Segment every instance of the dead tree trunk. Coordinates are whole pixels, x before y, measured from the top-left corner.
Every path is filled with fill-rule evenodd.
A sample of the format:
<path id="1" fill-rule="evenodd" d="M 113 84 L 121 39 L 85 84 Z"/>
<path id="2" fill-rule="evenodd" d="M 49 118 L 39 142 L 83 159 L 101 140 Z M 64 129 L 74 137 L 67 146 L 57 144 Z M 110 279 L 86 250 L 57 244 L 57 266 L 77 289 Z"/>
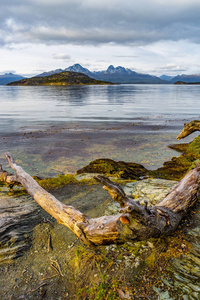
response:
<path id="1" fill-rule="evenodd" d="M 198 120 L 194 120 L 188 123 L 184 123 L 184 126 L 181 132 L 177 137 L 178 141 L 179 140 L 188 136 L 194 132 L 199 131 L 200 131 L 200 121 Z"/>
<path id="2" fill-rule="evenodd" d="M 72 230 L 82 242 L 88 245 L 103 245 L 115 243 L 123 243 L 129 241 L 136 241 L 145 240 L 151 237 L 159 237 L 163 235 L 170 235 L 176 230 L 181 220 L 198 199 L 198 195 L 200 178 L 200 163 L 185 176 L 169 194 L 159 203 L 153 207 L 144 206 L 128 197 L 120 186 L 112 182 L 108 178 L 99 175 L 96 178 L 110 194 L 114 200 L 120 203 L 121 209 L 121 213 L 110 216 L 104 216 L 97 218 L 90 218 L 71 206 L 67 206 L 59 201 L 52 195 L 39 186 L 37 182 L 18 165 L 14 161 L 9 153 L 5 154 L 12 169 L 17 173 L 14 175 L 7 173 L 2 180 L 8 183 L 18 182 L 22 184 L 29 194 L 34 198 L 36 202 L 59 222 Z"/>

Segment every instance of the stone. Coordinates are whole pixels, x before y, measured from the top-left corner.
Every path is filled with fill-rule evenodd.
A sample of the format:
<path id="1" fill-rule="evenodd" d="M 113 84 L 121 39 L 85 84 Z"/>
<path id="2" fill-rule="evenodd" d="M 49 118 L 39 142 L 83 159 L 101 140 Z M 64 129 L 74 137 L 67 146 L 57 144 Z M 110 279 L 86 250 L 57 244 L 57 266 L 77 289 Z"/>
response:
<path id="1" fill-rule="evenodd" d="M 122 161 L 115 161 L 111 159 L 98 159 L 93 161 L 86 166 L 81 169 L 77 170 L 77 174 L 88 173 L 96 173 L 114 176 L 124 179 L 130 179 L 134 180 L 135 179 L 137 180 L 147 175 L 148 171 L 142 165 L 135 163 L 130 163 Z"/>

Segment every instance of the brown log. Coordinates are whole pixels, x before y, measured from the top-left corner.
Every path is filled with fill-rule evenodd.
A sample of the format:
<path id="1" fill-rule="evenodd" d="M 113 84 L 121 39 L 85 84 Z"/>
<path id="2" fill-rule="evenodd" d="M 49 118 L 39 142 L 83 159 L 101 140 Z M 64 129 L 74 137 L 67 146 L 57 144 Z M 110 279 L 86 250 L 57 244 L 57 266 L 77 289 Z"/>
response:
<path id="1" fill-rule="evenodd" d="M 176 230 L 182 218 L 194 204 L 197 200 L 198 196 L 200 177 L 200 163 L 185 176 L 169 194 L 158 204 L 152 207 L 148 207 L 146 202 L 144 206 L 128 197 L 120 186 L 112 182 L 106 177 L 99 175 L 96 178 L 112 196 L 113 200 L 119 202 L 122 210 L 119 214 L 110 216 L 104 216 L 97 218 L 90 218 L 71 206 L 67 206 L 59 201 L 52 195 L 39 186 L 37 182 L 19 166 L 16 164 L 8 152 L 6 156 L 9 163 L 12 168 L 16 173 L 16 175 L 7 174 L 6 178 L 6 182 L 14 180 L 21 183 L 36 202 L 59 222 L 72 230 L 82 242 L 88 245 L 104 245 L 114 243 L 123 243 L 127 241 L 136 241 L 145 240 L 151 237 L 158 237 L 171 234 Z"/>

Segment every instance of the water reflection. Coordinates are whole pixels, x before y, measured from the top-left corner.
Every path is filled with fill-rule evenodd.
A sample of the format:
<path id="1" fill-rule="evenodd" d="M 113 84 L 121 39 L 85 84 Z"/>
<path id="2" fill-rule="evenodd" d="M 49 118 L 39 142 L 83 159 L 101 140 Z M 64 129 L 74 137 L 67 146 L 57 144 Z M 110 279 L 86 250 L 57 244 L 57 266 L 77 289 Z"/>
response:
<path id="1" fill-rule="evenodd" d="M 123 122 L 129 121 L 131 117 L 133 122 L 139 118 L 159 124 L 163 123 L 168 120 L 176 120 L 177 123 L 180 119 L 189 118 L 199 119 L 199 115 L 200 101 L 199 103 L 200 89 L 198 86 L 182 87 L 170 85 L 110 85 L 106 86 L 81 86 L 49 87 L 45 86 L 33 87 L 14 87 L 0 86 L 1 100 L 1 112 L 0 125 L 3 125 L 7 118 L 12 118 L 18 127 L 23 123 L 40 122 L 54 122 L 58 121 L 71 122 L 75 120 L 85 120 L 92 121 L 103 120 L 108 121 L 117 120 Z M 11 132 L 14 127 L 10 127 Z"/>

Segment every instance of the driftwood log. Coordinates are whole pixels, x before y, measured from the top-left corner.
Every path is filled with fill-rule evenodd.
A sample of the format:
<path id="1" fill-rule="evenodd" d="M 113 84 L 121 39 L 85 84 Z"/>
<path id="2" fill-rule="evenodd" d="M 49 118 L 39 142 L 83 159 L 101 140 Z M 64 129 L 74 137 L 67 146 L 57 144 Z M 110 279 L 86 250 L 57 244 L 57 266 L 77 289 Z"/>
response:
<path id="1" fill-rule="evenodd" d="M 16 182 L 21 183 L 27 191 L 41 207 L 56 219 L 58 223 L 65 225 L 73 231 L 82 242 L 88 245 L 103 245 L 115 243 L 123 243 L 129 241 L 136 241 L 145 240 L 151 237 L 159 237 L 163 235 L 170 235 L 176 230 L 182 219 L 197 200 L 198 196 L 200 179 L 200 164 L 197 164 L 195 168 L 190 171 L 172 190 L 160 203 L 152 207 L 148 207 L 146 202 L 144 206 L 126 195 L 121 187 L 104 176 L 97 176 L 96 180 L 103 184 L 104 189 L 108 190 L 113 199 L 119 203 L 121 207 L 121 211 L 118 215 L 104 216 L 97 218 L 90 218 L 72 206 L 68 206 L 60 202 L 51 194 L 45 190 L 28 174 L 19 166 L 15 162 L 9 153 L 6 153 L 6 157 L 11 167 L 16 172 L 15 176 L 3 170 L 0 171 L 1 180 L 5 181 L 8 185 L 12 185 Z"/>
<path id="2" fill-rule="evenodd" d="M 184 123 L 184 125 L 183 129 L 179 135 L 177 137 L 178 141 L 179 140 L 186 137 L 187 136 L 193 133 L 193 132 L 200 131 L 200 121 L 198 120 L 194 120 L 188 123 Z"/>

